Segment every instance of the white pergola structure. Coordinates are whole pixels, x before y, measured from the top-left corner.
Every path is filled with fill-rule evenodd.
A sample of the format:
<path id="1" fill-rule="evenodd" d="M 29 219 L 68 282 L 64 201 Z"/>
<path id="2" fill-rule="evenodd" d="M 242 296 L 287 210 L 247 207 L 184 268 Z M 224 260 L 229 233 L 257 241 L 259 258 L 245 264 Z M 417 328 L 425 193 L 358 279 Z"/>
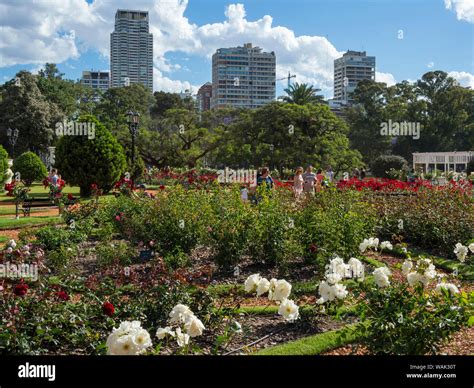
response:
<path id="1" fill-rule="evenodd" d="M 439 171 L 447 172 L 451 171 L 458 172 L 466 171 L 468 162 L 474 158 L 474 151 L 464 151 L 462 152 L 443 152 L 421 153 L 413 153 L 413 167 L 415 170 L 420 167 L 422 167 L 424 172 Z"/>

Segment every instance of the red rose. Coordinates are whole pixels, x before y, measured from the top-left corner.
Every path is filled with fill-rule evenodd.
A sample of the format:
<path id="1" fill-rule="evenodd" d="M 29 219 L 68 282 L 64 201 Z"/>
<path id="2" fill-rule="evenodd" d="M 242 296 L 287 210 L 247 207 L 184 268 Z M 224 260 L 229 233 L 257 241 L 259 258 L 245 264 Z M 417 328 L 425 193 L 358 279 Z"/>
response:
<path id="1" fill-rule="evenodd" d="M 110 317 L 114 314 L 115 310 L 114 306 L 112 303 L 108 302 L 104 302 L 102 309 L 104 314 Z"/>
<path id="2" fill-rule="evenodd" d="M 315 244 L 311 244 L 309 247 L 309 249 L 311 253 L 315 253 L 317 250 L 317 246 Z"/>
<path id="3" fill-rule="evenodd" d="M 69 201 L 70 200 L 73 200 L 74 198 L 74 197 L 70 192 L 67 197 Z"/>
<path id="4" fill-rule="evenodd" d="M 13 293 L 17 296 L 23 296 L 27 293 L 28 289 L 29 288 L 27 284 L 21 283 L 18 284 L 14 286 Z"/>
<path id="5" fill-rule="evenodd" d="M 62 300 L 67 301 L 70 299 L 69 295 L 64 291 L 60 291 L 56 293 L 57 297 Z"/>
<path id="6" fill-rule="evenodd" d="M 165 186 L 163 185 L 161 185 L 159 186 L 160 190 L 164 190 L 165 188 Z"/>

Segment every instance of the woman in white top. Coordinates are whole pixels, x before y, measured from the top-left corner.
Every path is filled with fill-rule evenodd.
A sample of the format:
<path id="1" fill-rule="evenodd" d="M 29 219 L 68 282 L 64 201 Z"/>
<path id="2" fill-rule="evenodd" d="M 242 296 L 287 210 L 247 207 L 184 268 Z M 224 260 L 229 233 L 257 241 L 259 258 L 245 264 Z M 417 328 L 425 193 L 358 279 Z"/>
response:
<path id="1" fill-rule="evenodd" d="M 303 192 L 303 190 L 304 180 L 302 175 L 303 173 L 303 167 L 298 167 L 296 170 L 295 175 L 293 181 L 293 187 L 295 195 L 295 197 L 299 197 Z"/>

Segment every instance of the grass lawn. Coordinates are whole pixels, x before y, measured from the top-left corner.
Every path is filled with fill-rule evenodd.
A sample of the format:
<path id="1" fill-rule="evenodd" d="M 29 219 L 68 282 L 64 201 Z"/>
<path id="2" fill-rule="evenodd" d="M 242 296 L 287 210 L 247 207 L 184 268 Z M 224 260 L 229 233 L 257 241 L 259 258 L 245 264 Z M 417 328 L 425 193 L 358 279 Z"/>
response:
<path id="1" fill-rule="evenodd" d="M 5 215 L 15 215 L 16 209 L 15 205 L 5 205 L 0 207 L 0 216 Z M 44 209 L 38 208 L 32 208 L 31 211 L 31 213 L 40 212 L 44 211 Z M 22 214 L 21 211 L 20 214 Z"/>
<path id="2" fill-rule="evenodd" d="M 39 197 L 48 197 L 49 190 L 44 188 L 43 184 L 39 182 L 32 183 L 31 189 L 29 193 L 30 196 Z M 63 193 L 68 194 L 70 193 L 75 196 L 79 196 L 80 191 L 79 187 L 66 185 L 63 190 Z M 0 196 L 0 202 L 8 202 L 12 201 L 12 197 L 8 197 L 4 192 Z"/>
<path id="3" fill-rule="evenodd" d="M 27 227 L 30 226 L 42 225 L 53 224 L 59 224 L 64 222 L 62 218 L 57 216 L 39 216 L 35 217 L 22 217 L 19 219 L 0 218 L 0 230 L 14 229 Z"/>
<path id="4" fill-rule="evenodd" d="M 360 338 L 354 331 L 357 324 L 352 324 L 340 329 L 326 332 L 303 338 L 299 340 L 287 342 L 287 343 L 263 349 L 254 354 L 258 355 L 316 355 L 333 349 L 356 341 Z M 345 338 L 341 335 L 345 333 Z"/>

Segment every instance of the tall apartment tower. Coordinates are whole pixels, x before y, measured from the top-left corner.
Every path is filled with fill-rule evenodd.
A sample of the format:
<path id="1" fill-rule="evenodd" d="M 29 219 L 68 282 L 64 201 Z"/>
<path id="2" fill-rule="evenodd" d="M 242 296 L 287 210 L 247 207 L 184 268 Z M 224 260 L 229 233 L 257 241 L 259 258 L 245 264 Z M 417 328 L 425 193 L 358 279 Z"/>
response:
<path id="1" fill-rule="evenodd" d="M 364 52 L 352 51 L 347 51 L 342 57 L 334 60 L 334 100 L 341 101 L 348 103 L 352 103 L 351 95 L 357 86 L 358 83 L 363 80 L 375 80 L 375 65 L 376 61 L 374 56 L 367 56 L 365 50 Z"/>
<path id="2" fill-rule="evenodd" d="M 115 18 L 115 28 L 111 35 L 111 87 L 116 87 L 127 86 L 134 83 L 141 83 L 151 91 L 153 90 L 153 37 L 149 30 L 149 15 L 147 11 L 139 11 L 118 9 L 116 13 Z"/>
<path id="3" fill-rule="evenodd" d="M 276 58 L 274 52 L 263 52 L 261 48 L 257 47 L 253 47 L 251 43 L 246 43 L 243 47 L 223 48 L 218 49 L 212 58 L 212 89 L 211 108 L 217 108 L 226 106 L 248 108 L 257 108 L 274 100 L 276 95 L 275 82 L 275 76 Z"/>

